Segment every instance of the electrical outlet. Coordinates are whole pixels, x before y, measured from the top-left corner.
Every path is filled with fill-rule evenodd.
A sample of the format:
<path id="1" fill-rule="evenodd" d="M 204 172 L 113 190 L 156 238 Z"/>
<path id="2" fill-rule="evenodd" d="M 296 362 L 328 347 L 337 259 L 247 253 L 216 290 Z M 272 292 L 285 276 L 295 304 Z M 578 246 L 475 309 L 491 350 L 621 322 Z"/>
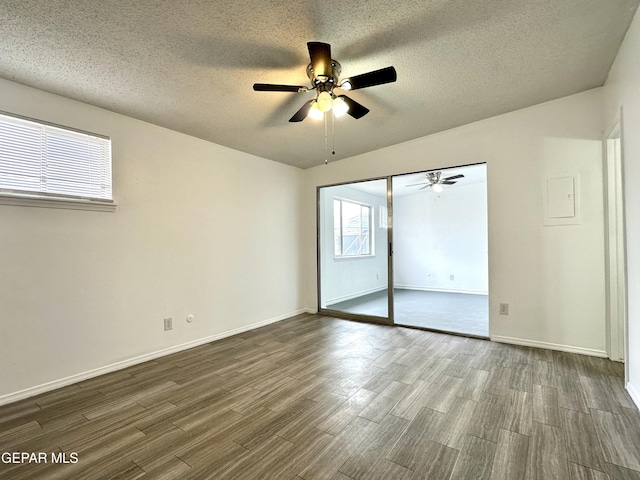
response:
<path id="1" fill-rule="evenodd" d="M 167 331 L 172 330 L 172 317 L 166 317 L 168 318 L 164 318 L 164 330 Z"/>
<path id="2" fill-rule="evenodd" d="M 504 303 L 500 303 L 499 306 L 499 314 L 502 315 L 509 315 L 509 304 Z"/>
<path id="3" fill-rule="evenodd" d="M 454 276 L 452 273 L 450 276 L 450 280 L 454 280 Z"/>

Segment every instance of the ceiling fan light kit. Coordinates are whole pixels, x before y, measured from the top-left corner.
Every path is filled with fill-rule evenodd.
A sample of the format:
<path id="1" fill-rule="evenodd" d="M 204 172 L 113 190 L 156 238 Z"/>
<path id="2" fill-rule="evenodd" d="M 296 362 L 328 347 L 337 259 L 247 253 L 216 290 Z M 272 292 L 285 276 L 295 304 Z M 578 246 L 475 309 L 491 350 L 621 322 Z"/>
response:
<path id="1" fill-rule="evenodd" d="M 333 101 L 332 106 L 334 115 L 339 118 L 349 111 L 349 107 L 348 105 L 344 100 L 344 99 L 339 96 L 333 99 Z"/>
<path id="2" fill-rule="evenodd" d="M 324 91 L 319 93 L 316 101 L 317 108 L 321 111 L 326 113 L 332 109 L 333 103 L 332 95 L 328 91 Z"/>
<path id="3" fill-rule="evenodd" d="M 315 120 L 323 120 L 324 116 L 324 112 L 319 109 L 317 101 L 314 101 L 311 106 L 309 110 L 308 116 Z"/>
<path id="4" fill-rule="evenodd" d="M 255 83 L 253 87 L 254 91 L 305 93 L 312 90 L 316 91 L 316 99 L 307 102 L 290 118 L 289 122 L 300 122 L 308 116 L 317 120 L 322 120 L 325 113 L 332 111 L 335 117 L 340 117 L 346 113 L 356 119 L 361 118 L 369 112 L 367 108 L 345 95 L 336 95 L 334 89 L 339 88 L 346 91 L 354 90 L 397 81 L 397 74 L 393 66 L 344 79 L 340 83 L 341 66 L 339 62 L 331 58 L 331 45 L 320 42 L 307 42 L 310 60 L 306 70 L 311 83 L 311 87 L 288 85 Z"/>

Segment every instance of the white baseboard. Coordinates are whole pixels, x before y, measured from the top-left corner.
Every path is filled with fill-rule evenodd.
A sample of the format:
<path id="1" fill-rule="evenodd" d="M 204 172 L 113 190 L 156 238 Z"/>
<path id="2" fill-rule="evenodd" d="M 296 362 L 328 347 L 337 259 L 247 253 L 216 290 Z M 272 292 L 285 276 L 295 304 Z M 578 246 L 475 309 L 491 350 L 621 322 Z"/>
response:
<path id="1" fill-rule="evenodd" d="M 487 291 L 470 290 L 458 289 L 450 289 L 436 288 L 421 286 L 412 285 L 396 284 L 393 289 L 417 290 L 422 291 L 438 292 L 449 293 L 458 293 L 478 295 L 488 295 Z"/>
<path id="2" fill-rule="evenodd" d="M 327 300 L 325 305 L 329 305 L 349 300 L 356 298 L 373 293 L 386 290 L 387 289 L 386 285 L 381 287 L 377 287 L 370 289 L 365 290 L 352 294 L 342 296 Z M 324 307 L 327 308 L 329 307 Z"/>
<path id="3" fill-rule="evenodd" d="M 305 308 L 289 313 L 206 337 L 163 349 L 87 371 L 15 392 L 0 396 L 0 406 L 37 395 L 95 377 L 109 373 L 185 350 L 271 324 L 304 313 L 314 313 Z"/>
<path id="4" fill-rule="evenodd" d="M 490 339 L 496 342 L 527 346 L 546 349 L 593 356 L 607 358 L 607 354 L 606 351 L 581 347 L 531 340 L 502 336 L 490 335 Z"/>
<path id="5" fill-rule="evenodd" d="M 626 388 L 628 392 L 635 404 L 638 409 L 640 410 L 640 394 L 636 388 L 629 382 L 626 384 Z"/>

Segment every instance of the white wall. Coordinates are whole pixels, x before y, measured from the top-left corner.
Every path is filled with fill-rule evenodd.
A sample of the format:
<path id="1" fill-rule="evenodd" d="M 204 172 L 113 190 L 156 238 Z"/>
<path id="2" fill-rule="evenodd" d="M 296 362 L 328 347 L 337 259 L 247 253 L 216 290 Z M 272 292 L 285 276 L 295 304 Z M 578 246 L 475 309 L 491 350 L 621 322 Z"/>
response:
<path id="1" fill-rule="evenodd" d="M 35 387 L 154 352 L 298 313 L 302 309 L 300 233 L 302 170 L 266 160 L 67 99 L 5 81 L 0 81 L 0 110 L 112 136 L 114 195 L 119 207 L 115 213 L 107 213 L 0 205 L 0 403 L 37 391 Z M 163 317 L 173 316 L 174 330 L 163 332 Z M 192 325 L 184 320 L 189 312 L 196 316 Z"/>
<path id="2" fill-rule="evenodd" d="M 393 205 L 394 267 L 394 287 L 414 289 L 488 294 L 487 198 L 486 182 L 466 185 L 461 181 L 439 194 L 429 189 L 419 191 L 415 194 L 395 196 Z"/>
<path id="3" fill-rule="evenodd" d="M 604 117 L 607 130 L 612 127 L 621 106 L 623 110 L 622 118 L 623 138 L 622 142 L 624 179 L 627 262 L 628 302 L 628 333 L 629 343 L 627 363 L 629 375 L 628 388 L 636 403 L 640 408 L 640 297 L 638 293 L 640 289 L 640 231 L 640 61 L 640 9 L 636 14 L 609 74 L 604 90 Z"/>
<path id="4" fill-rule="evenodd" d="M 483 162 L 487 162 L 488 194 L 490 333 L 493 338 L 601 355 L 605 354 L 605 306 L 602 165 L 601 139 L 603 133 L 601 88 L 589 91 L 333 163 L 316 167 L 305 172 L 306 276 L 307 307 L 315 308 L 315 208 L 314 187 L 351 180 Z M 542 221 L 542 185 L 544 178 L 572 172 L 580 175 L 582 209 L 580 225 L 545 227 Z M 502 302 L 510 304 L 510 316 L 498 316 L 498 305 Z"/>
<path id="5" fill-rule="evenodd" d="M 322 291 L 323 307 L 338 302 L 387 288 L 387 230 L 379 226 L 378 215 L 380 206 L 386 207 L 386 182 L 380 180 L 382 195 L 364 192 L 346 185 L 336 186 L 321 190 L 320 197 L 322 215 L 321 242 L 323 247 L 322 264 Z M 373 216 L 372 231 L 374 235 L 374 255 L 365 257 L 341 258 L 335 258 L 334 252 L 333 221 L 333 201 L 335 197 L 351 200 L 373 206 Z"/>

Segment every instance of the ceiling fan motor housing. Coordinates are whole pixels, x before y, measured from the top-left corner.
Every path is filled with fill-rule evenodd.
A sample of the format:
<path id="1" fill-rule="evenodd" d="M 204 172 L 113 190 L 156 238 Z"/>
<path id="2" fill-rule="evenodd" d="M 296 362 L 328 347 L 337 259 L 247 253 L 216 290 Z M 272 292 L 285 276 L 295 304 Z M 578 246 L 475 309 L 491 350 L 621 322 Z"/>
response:
<path id="1" fill-rule="evenodd" d="M 314 70 L 312 62 L 307 67 L 307 74 L 314 89 L 317 89 L 318 93 L 325 91 L 332 93 L 333 88 L 338 84 L 339 77 L 341 73 L 341 66 L 339 62 L 332 59 L 331 62 L 331 70 L 330 75 L 324 75 L 316 76 Z"/>
<path id="2" fill-rule="evenodd" d="M 441 172 L 428 172 L 427 175 L 428 181 L 432 184 L 438 184 L 440 181 L 441 176 Z"/>

